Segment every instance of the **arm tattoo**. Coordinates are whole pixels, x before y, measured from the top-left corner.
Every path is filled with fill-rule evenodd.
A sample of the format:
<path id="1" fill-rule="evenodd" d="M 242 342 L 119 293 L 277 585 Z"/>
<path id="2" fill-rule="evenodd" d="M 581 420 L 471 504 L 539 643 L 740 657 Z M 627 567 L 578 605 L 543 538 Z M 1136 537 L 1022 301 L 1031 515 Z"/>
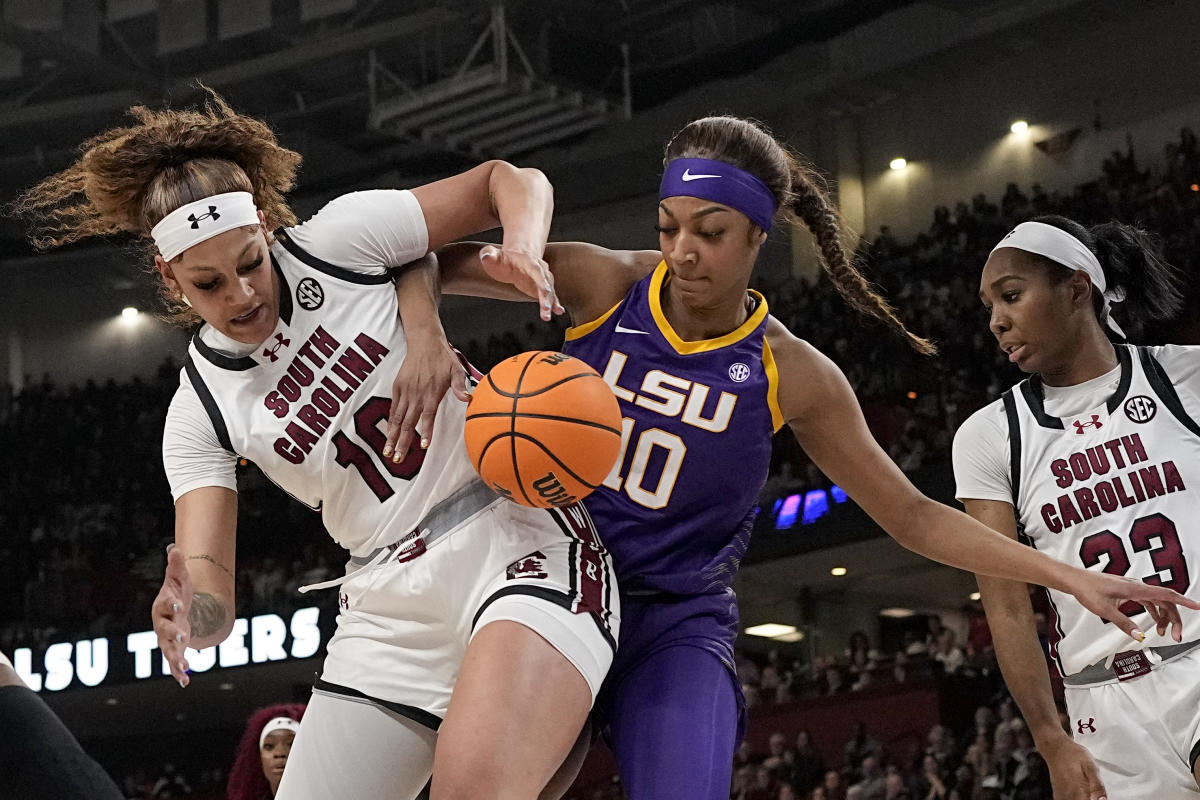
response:
<path id="1" fill-rule="evenodd" d="M 188 615 L 192 638 L 202 638 L 214 635 L 224 625 L 226 617 L 226 611 L 222 603 L 213 596 L 206 593 L 197 593 L 193 597 Z"/>
<path id="2" fill-rule="evenodd" d="M 201 560 L 205 560 L 211 563 L 223 571 L 232 579 L 234 578 L 233 573 L 225 566 L 217 562 L 214 558 L 207 554 L 201 554 L 199 555 L 188 556 L 188 560 L 198 559 Z"/>

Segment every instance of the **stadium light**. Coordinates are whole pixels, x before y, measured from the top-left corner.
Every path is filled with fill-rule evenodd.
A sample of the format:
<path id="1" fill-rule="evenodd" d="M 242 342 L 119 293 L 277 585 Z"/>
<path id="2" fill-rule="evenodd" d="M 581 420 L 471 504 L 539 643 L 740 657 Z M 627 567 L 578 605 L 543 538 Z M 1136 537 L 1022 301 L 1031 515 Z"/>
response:
<path id="1" fill-rule="evenodd" d="M 902 157 L 899 157 L 892 159 L 889 165 L 892 170 L 897 171 L 903 170 L 907 167 L 908 163 L 906 159 Z"/>
<path id="2" fill-rule="evenodd" d="M 981 594 L 977 591 L 973 592 L 968 596 L 971 601 L 979 601 L 981 598 Z"/>
<path id="3" fill-rule="evenodd" d="M 140 311 L 134 307 L 130 306 L 122 309 L 121 316 L 122 321 L 127 324 L 131 324 L 137 321 L 137 320 L 140 315 Z"/>
<path id="4" fill-rule="evenodd" d="M 837 577 L 845 576 L 847 573 L 847 568 L 840 566 L 836 566 L 831 569 L 830 572 L 831 575 Z"/>
<path id="5" fill-rule="evenodd" d="M 915 612 L 911 609 L 898 607 L 883 608 L 879 611 L 879 615 L 887 618 L 900 619 L 909 618 L 915 616 Z"/>
<path id="6" fill-rule="evenodd" d="M 1022 135 L 1028 132 L 1029 126 L 1028 122 L 1024 120 L 1018 120 L 1011 123 L 1010 130 L 1013 134 Z"/>
<path id="7" fill-rule="evenodd" d="M 775 638 L 796 633 L 797 629 L 793 626 L 776 623 L 766 623 L 748 627 L 743 631 L 748 635 L 770 638 Z"/>

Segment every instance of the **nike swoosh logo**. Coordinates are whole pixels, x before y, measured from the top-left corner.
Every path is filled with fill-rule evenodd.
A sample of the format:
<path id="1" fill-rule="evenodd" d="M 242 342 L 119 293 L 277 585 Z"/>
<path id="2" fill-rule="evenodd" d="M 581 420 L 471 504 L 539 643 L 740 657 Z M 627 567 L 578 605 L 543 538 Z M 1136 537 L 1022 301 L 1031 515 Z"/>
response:
<path id="1" fill-rule="evenodd" d="M 615 327 L 615 333 L 637 334 L 648 335 L 648 331 L 627 328 L 618 323 Z"/>
<path id="2" fill-rule="evenodd" d="M 686 170 L 680 178 L 685 182 L 701 179 L 706 179 L 721 178 L 721 175 L 713 174 L 690 174 L 690 168 Z"/>

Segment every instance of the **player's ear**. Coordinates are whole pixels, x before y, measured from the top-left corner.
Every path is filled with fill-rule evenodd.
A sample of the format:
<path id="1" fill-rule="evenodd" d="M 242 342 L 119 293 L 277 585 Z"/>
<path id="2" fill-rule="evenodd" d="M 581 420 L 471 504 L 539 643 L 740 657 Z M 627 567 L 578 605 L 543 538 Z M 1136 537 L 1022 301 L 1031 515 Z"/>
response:
<path id="1" fill-rule="evenodd" d="M 1093 292 L 1098 291 L 1091 281 L 1087 274 L 1082 271 L 1076 270 L 1068 280 L 1071 296 L 1072 306 L 1081 308 L 1091 305 Z"/>

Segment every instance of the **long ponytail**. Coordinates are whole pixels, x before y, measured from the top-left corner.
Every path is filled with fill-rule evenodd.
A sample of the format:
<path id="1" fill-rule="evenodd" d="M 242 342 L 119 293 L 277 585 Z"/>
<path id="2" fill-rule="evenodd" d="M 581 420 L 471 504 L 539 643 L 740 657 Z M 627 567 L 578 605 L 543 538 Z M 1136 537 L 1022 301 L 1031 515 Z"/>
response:
<path id="1" fill-rule="evenodd" d="M 1032 220 L 1059 228 L 1079 239 L 1098 258 L 1109 288 L 1123 291 L 1125 298 L 1114 306 L 1119 320 L 1132 339 L 1137 339 L 1148 323 L 1166 321 L 1175 317 L 1182 311 L 1184 302 L 1182 280 L 1178 270 L 1163 260 L 1158 239 L 1152 234 L 1135 226 L 1113 221 L 1086 228 L 1073 220 L 1055 215 L 1045 215 Z M 1097 292 L 1094 303 L 1098 318 L 1102 316 L 1103 299 Z"/>
<path id="2" fill-rule="evenodd" d="M 822 267 L 843 299 L 858 312 L 877 319 L 907 340 L 916 351 L 927 355 L 937 352 L 933 344 L 909 331 L 891 306 L 870 284 L 857 267 L 854 258 L 842 244 L 840 218 L 820 175 L 793 155 L 763 127 L 749 120 L 728 116 L 714 116 L 693 121 L 676 134 L 666 148 L 665 163 L 683 157 L 703 157 L 730 163 L 758 177 L 773 193 L 783 216 L 805 225 L 815 237 Z"/>

